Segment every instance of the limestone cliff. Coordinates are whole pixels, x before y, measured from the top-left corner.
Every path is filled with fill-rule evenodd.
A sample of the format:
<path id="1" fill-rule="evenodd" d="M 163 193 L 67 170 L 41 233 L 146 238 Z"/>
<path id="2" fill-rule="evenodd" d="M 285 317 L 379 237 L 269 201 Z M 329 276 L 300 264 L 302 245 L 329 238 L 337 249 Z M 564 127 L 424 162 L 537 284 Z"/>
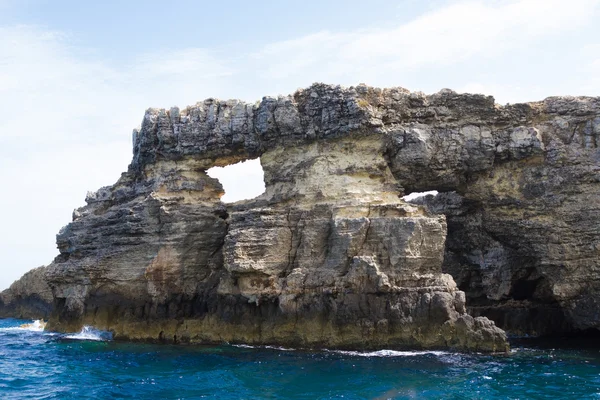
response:
<path id="1" fill-rule="evenodd" d="M 516 334 L 541 335 L 599 329 L 600 249 L 600 98 L 549 98 L 542 102 L 504 108 L 505 112 L 518 112 L 520 120 L 511 127 L 500 129 L 492 126 L 491 132 L 482 130 L 475 147 L 469 135 L 441 136 L 428 129 L 429 136 L 422 141 L 411 132 L 396 156 L 397 167 L 391 169 L 404 175 L 418 174 L 410 189 L 419 190 L 440 187 L 451 192 L 417 200 L 418 204 L 426 204 L 433 213 L 442 213 L 447 216 L 448 226 L 444 271 L 453 275 L 462 290 L 466 291 L 473 314 L 490 316 L 504 328 Z M 421 158 L 408 166 L 407 160 L 414 160 L 415 146 L 428 149 L 420 152 Z M 427 174 L 432 170 L 444 177 L 446 184 L 442 186 L 433 173 Z M 462 165 L 453 165 L 457 152 L 462 154 Z"/>
<path id="2" fill-rule="evenodd" d="M 11 285 L 10 288 L 0 294 L 0 318 L 4 318 L 9 317 L 25 319 L 48 319 L 53 309 L 53 297 L 51 289 L 45 280 L 46 267 L 42 266 L 34 269 L 28 272 L 22 277 Z"/>
<path id="3" fill-rule="evenodd" d="M 600 100 L 596 98 L 551 98 L 542 102 L 500 107 L 489 96 L 457 94 L 448 90 L 428 96 L 398 88 L 384 90 L 362 86 L 351 88 L 316 84 L 291 96 L 264 99 L 257 104 L 209 99 L 186 109 L 148 110 L 133 138 L 133 162 L 116 184 L 87 195 L 87 205 L 74 212 L 73 221 L 56 236 L 60 253 L 44 275 L 53 292 L 55 309 L 49 325 L 57 330 L 77 330 L 83 323 L 114 331 L 115 338 L 185 342 L 229 342 L 365 348 L 381 346 L 504 350 L 506 335 L 485 317 L 472 318 L 465 312 L 465 293 L 456 287 L 452 274 L 480 314 L 493 313 L 506 328 L 535 332 L 535 309 L 550 310 L 545 315 L 562 315 L 554 330 L 599 328 L 597 293 L 598 287 L 598 136 L 600 132 Z M 220 183 L 206 175 L 206 169 L 260 156 L 265 174 L 266 193 L 253 200 L 224 205 L 219 199 L 223 192 Z M 414 206 L 401 200 L 406 193 L 433 189 L 448 192 Z M 510 318 L 515 309 L 528 313 L 527 318 Z"/>

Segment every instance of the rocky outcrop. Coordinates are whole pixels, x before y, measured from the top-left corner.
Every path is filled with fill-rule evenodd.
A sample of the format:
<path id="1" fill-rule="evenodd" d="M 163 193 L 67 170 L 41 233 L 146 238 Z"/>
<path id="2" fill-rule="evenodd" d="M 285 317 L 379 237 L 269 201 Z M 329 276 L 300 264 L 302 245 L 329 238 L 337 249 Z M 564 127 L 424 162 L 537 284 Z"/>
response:
<path id="1" fill-rule="evenodd" d="M 24 319 L 48 319 L 51 313 L 53 306 L 53 297 L 51 289 L 45 279 L 46 267 L 42 266 L 34 269 L 28 272 L 22 277 L 11 285 L 10 288 L 0 293 L 0 318 L 10 317 Z"/>
<path id="2" fill-rule="evenodd" d="M 60 254 L 49 267 L 45 276 L 53 292 L 55 308 L 48 327 L 59 330 L 78 330 L 84 323 L 113 331 L 115 338 L 180 342 L 229 342 L 358 348 L 394 347 L 449 348 L 495 351 L 506 349 L 506 335 L 485 317 L 472 318 L 466 311 L 500 318 L 498 322 L 515 332 L 538 333 L 599 328 L 597 298 L 598 179 L 599 98 L 551 98 L 542 102 L 500 107 L 489 96 L 458 94 L 447 90 L 428 96 L 403 89 L 349 88 L 316 84 L 291 96 L 267 98 L 256 104 L 210 99 L 185 109 L 147 110 L 140 130 L 133 131 L 134 161 L 116 184 L 87 195 L 87 205 L 74 212 L 73 221 L 56 236 Z M 222 185 L 205 173 L 208 168 L 259 157 L 265 173 L 266 193 L 254 199 L 227 205 L 221 203 Z M 447 192 L 412 205 L 402 201 L 403 194 L 428 190 Z"/>
<path id="3" fill-rule="evenodd" d="M 56 236 L 60 253 L 46 275 L 55 295 L 55 310 L 48 327 L 59 330 L 77 330 L 83 323 L 114 331 L 115 338 L 183 342 L 235 342 L 300 346 L 370 348 L 385 346 L 434 348 L 447 347 L 502 352 L 506 347 L 505 334 L 486 318 L 473 318 L 465 313 L 465 298 L 450 276 L 441 273 L 446 231 L 445 216 L 427 215 L 425 209 L 407 204 L 385 157 L 387 138 L 368 98 L 374 90 L 364 87 L 354 89 L 317 85 L 288 97 L 266 98 L 256 105 L 209 100 L 183 110 L 147 110 L 140 130 L 134 132 L 134 157 L 129 169 L 116 184 L 88 195 L 86 206 L 74 212 L 73 221 Z M 227 206 L 219 201 L 223 191 L 219 183 L 205 174 L 207 169 L 259 156 L 264 169 L 266 192 L 256 199 Z"/>
<path id="4" fill-rule="evenodd" d="M 448 236 L 443 270 L 454 277 L 460 288 L 466 292 L 470 310 L 475 315 L 487 315 L 513 334 L 542 335 L 600 329 L 599 305 L 600 229 L 600 98 L 547 98 L 541 102 L 503 107 L 481 104 L 480 118 L 463 121 L 457 126 L 445 126 L 442 130 L 430 125 L 413 125 L 396 136 L 391 168 L 397 178 L 411 191 L 436 189 L 450 192 L 414 201 L 428 206 L 431 213 L 447 215 Z"/>

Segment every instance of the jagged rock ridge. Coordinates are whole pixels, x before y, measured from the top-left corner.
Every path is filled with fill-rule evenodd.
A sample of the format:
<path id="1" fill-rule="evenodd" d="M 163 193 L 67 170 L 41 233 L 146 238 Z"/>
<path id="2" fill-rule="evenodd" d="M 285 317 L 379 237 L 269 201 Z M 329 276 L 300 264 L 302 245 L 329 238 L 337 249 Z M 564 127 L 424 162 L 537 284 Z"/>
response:
<path id="1" fill-rule="evenodd" d="M 480 312 L 496 312 L 517 307 L 529 311 L 528 304 L 547 304 L 564 317 L 560 329 L 597 327 L 594 278 L 598 237 L 597 212 L 599 102 L 598 98 L 551 98 L 542 102 L 498 107 L 490 96 L 460 95 L 448 90 L 429 96 L 401 89 L 349 88 L 316 84 L 291 96 L 264 99 L 256 104 L 211 99 L 182 110 L 147 110 L 140 131 L 134 131 L 134 157 L 129 169 L 116 184 L 91 194 L 56 239 L 61 253 L 48 268 L 46 278 L 53 292 L 55 309 L 49 325 L 58 330 L 75 330 L 85 323 L 112 330 L 117 338 L 166 341 L 272 343 L 302 346 L 360 347 L 446 347 L 495 351 L 506 347 L 505 334 L 486 318 L 471 318 L 465 311 L 465 295 L 442 269 L 453 274 Z M 226 206 L 219 201 L 223 189 L 205 170 L 259 156 L 265 172 L 266 193 L 255 199 Z M 411 191 L 434 190 L 457 192 L 452 200 L 421 201 L 428 206 L 407 204 L 399 197 Z M 502 318 L 508 328 L 520 321 Z M 547 245 L 559 241 L 563 253 Z M 521 323 L 519 330 L 534 329 Z"/>

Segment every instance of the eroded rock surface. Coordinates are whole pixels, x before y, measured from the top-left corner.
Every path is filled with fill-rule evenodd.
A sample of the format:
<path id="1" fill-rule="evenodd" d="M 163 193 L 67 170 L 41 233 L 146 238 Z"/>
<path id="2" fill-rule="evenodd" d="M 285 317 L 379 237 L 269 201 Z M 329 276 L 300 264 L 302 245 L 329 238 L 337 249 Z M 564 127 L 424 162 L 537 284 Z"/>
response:
<path id="1" fill-rule="evenodd" d="M 598 328 L 598 184 L 600 100 L 596 98 L 551 98 L 542 102 L 500 107 L 490 97 L 457 93 L 447 90 L 428 96 L 403 89 L 349 88 L 316 84 L 291 96 L 267 98 L 256 104 L 210 99 L 182 110 L 147 110 L 140 130 L 134 131 L 134 157 L 128 171 L 115 184 L 88 195 L 86 206 L 74 212 L 73 221 L 56 236 L 60 254 L 48 268 L 46 278 L 53 292 L 55 309 L 49 327 L 60 330 L 77 330 L 83 323 L 114 331 L 115 338 L 183 342 L 229 342 L 358 348 L 394 347 L 447 348 L 498 351 L 506 349 L 506 335 L 488 319 L 466 314 L 468 304 L 474 313 L 498 316 L 502 325 L 517 332 L 541 333 L 548 316 L 535 319 L 535 308 L 560 319 L 553 331 Z M 265 193 L 255 199 L 228 205 L 219 202 L 223 189 L 205 170 L 259 156 L 265 172 Z M 400 196 L 425 189 L 451 192 L 408 205 Z M 522 317 L 510 317 L 519 309 Z"/>
<path id="2" fill-rule="evenodd" d="M 11 285 L 10 288 L 0 293 L 0 318 L 4 318 L 8 317 L 24 319 L 48 319 L 53 309 L 53 297 L 51 289 L 46 280 L 45 274 L 47 268 L 43 266 L 34 269 L 28 272 L 22 277 Z"/>
<path id="3" fill-rule="evenodd" d="M 600 177 L 600 98 L 547 98 L 542 102 L 498 108 L 487 120 L 462 121 L 462 126 L 446 126 L 444 132 L 430 126 L 406 129 L 401 137 L 397 135 L 391 169 L 402 183 L 416 191 L 435 189 L 451 191 L 437 196 L 418 199 L 413 203 L 427 205 L 432 213 L 447 215 L 448 229 L 444 271 L 451 274 L 466 293 L 473 315 L 486 315 L 514 334 L 542 335 L 600 329 L 599 305 Z"/>

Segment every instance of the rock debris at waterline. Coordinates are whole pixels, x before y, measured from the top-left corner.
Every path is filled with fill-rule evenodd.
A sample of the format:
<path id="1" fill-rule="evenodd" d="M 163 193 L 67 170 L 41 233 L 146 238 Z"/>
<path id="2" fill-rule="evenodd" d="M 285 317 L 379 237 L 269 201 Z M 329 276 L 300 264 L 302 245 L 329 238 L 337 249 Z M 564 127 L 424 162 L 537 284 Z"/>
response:
<path id="1" fill-rule="evenodd" d="M 502 351 L 507 347 L 505 333 L 486 318 L 467 315 L 466 305 L 479 314 L 495 316 L 502 327 L 525 333 L 551 333 L 598 328 L 599 174 L 600 98 L 558 97 L 534 103 L 499 106 L 490 97 L 444 91 L 428 96 L 400 88 L 380 89 L 363 86 L 352 88 L 316 84 L 291 96 L 264 99 L 258 104 L 210 99 L 185 109 L 147 110 L 140 130 L 135 130 L 133 162 L 115 185 L 102 188 L 86 198 L 87 205 L 74 212 L 73 221 L 56 236 L 60 254 L 41 274 L 54 296 L 49 328 L 61 331 L 77 331 L 85 324 L 113 332 L 116 339 L 157 340 L 172 342 L 275 344 L 299 347 L 365 348 L 402 347 Z M 225 205 L 218 200 L 224 191 L 218 181 L 205 174 L 208 168 L 259 157 L 265 173 L 266 193 L 252 200 Z M 2 294 L 0 308 L 5 316 L 20 312 L 40 313 L 40 304 L 51 304 L 35 287 L 18 282 Z M 399 197 L 413 191 L 449 192 L 410 205 Z"/>

